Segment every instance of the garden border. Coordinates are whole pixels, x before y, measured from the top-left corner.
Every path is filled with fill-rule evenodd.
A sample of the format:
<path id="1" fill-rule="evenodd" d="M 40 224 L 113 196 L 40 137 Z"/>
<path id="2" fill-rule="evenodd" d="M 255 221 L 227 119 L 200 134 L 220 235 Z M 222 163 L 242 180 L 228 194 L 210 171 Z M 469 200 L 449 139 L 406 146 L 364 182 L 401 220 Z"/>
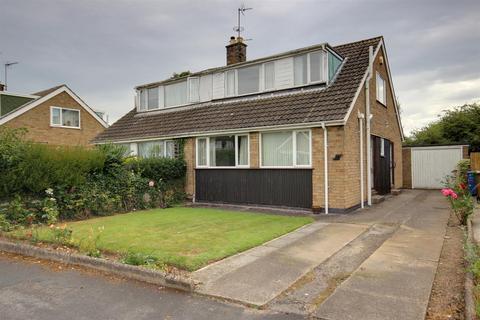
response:
<path id="1" fill-rule="evenodd" d="M 476 309 L 474 296 L 473 291 L 474 288 L 473 275 L 471 271 L 467 269 L 465 279 L 465 320 L 476 320 Z M 477 224 L 473 220 L 474 217 L 480 217 L 480 208 L 474 208 L 474 212 L 467 220 L 467 229 L 466 242 L 470 244 L 477 244 L 477 241 L 474 239 L 479 239 L 480 234 L 475 237 L 473 224 Z"/>
<path id="2" fill-rule="evenodd" d="M 113 261 L 81 255 L 74 253 L 68 253 L 53 251 L 48 249 L 42 248 L 27 244 L 8 241 L 4 239 L 0 239 L 0 251 L 18 254 L 21 255 L 34 257 L 42 259 L 55 261 L 67 264 L 81 266 L 111 273 L 131 279 L 181 290 L 191 292 L 195 290 L 196 284 L 193 280 L 180 275 L 175 275 L 159 271 L 147 269 L 141 267 L 123 264 Z"/>

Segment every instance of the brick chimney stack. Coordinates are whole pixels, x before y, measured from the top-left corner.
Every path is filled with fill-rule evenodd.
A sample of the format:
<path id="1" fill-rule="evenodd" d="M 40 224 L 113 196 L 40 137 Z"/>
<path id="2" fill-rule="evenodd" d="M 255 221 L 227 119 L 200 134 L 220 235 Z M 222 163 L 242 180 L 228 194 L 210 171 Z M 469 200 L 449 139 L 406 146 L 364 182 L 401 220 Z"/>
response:
<path id="1" fill-rule="evenodd" d="M 234 38 L 236 37 L 232 36 L 229 43 L 226 47 L 227 53 L 227 65 L 229 65 L 241 62 L 245 62 L 246 60 L 246 49 L 247 45 L 244 43 L 244 39 L 241 37 Z"/>

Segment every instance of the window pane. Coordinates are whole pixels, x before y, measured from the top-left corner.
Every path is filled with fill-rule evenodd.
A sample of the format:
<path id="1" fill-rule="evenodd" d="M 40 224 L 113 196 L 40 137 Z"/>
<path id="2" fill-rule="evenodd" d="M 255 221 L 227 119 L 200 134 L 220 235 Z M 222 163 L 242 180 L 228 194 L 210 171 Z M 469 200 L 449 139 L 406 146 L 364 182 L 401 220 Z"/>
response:
<path id="1" fill-rule="evenodd" d="M 60 116 L 60 109 L 58 108 L 53 108 L 51 109 L 52 115 L 52 124 L 57 125 L 61 125 Z"/>
<path id="2" fill-rule="evenodd" d="M 302 55 L 294 57 L 294 83 L 295 85 L 299 85 L 306 84 L 307 82 L 307 55 Z"/>
<path id="3" fill-rule="evenodd" d="M 166 151 L 166 157 L 169 158 L 174 158 L 175 156 L 175 142 L 173 141 L 166 141 L 165 145 Z"/>
<path id="4" fill-rule="evenodd" d="M 149 88 L 148 91 L 148 109 L 156 109 L 159 107 L 158 94 L 158 87 L 154 87 L 156 88 Z"/>
<path id="5" fill-rule="evenodd" d="M 310 53 L 310 81 L 313 82 L 319 81 L 323 80 L 322 73 L 323 75 L 322 68 L 322 52 L 318 51 L 320 52 L 314 52 Z"/>
<path id="6" fill-rule="evenodd" d="M 379 73 L 377 73 L 377 100 L 384 104 L 385 104 L 385 80 L 381 77 Z"/>
<path id="7" fill-rule="evenodd" d="M 264 67 L 265 71 L 265 89 L 273 89 L 274 87 L 274 62 L 268 62 L 270 63 L 265 63 Z"/>
<path id="8" fill-rule="evenodd" d="M 341 64 L 342 61 L 339 59 L 334 55 L 330 53 L 328 53 L 328 65 L 329 71 L 328 69 L 329 77 L 329 81 L 331 81 L 332 80 Z"/>
<path id="9" fill-rule="evenodd" d="M 197 166 L 206 166 L 207 164 L 207 147 L 206 138 L 202 138 L 197 140 L 197 153 L 198 157 L 197 162 L 198 160 Z"/>
<path id="10" fill-rule="evenodd" d="M 164 155 L 164 141 L 151 141 L 147 142 L 144 142 L 138 143 L 138 153 L 139 157 L 143 158 L 154 157 L 163 157 Z"/>
<path id="11" fill-rule="evenodd" d="M 235 71 L 233 70 L 231 70 L 226 72 L 226 96 L 231 96 L 235 95 Z"/>
<path id="12" fill-rule="evenodd" d="M 257 65 L 238 69 L 238 93 L 239 95 L 258 92 L 259 90 L 259 81 L 260 65 Z"/>
<path id="13" fill-rule="evenodd" d="M 74 110 L 70 110 L 62 109 L 62 125 L 65 126 L 74 127 L 78 127 L 80 126 L 79 119 L 79 111 Z"/>
<path id="14" fill-rule="evenodd" d="M 235 166 L 235 136 L 220 136 L 216 137 L 210 137 L 210 166 L 215 166 L 219 167 L 226 166 Z"/>
<path id="15" fill-rule="evenodd" d="M 293 151 L 292 136 L 292 132 L 276 132 L 274 133 L 262 133 L 262 165 L 267 166 L 293 166 Z"/>
<path id="16" fill-rule="evenodd" d="M 238 136 L 237 147 L 238 148 L 237 153 L 238 161 L 238 165 L 248 165 L 248 136 Z"/>
<path id="17" fill-rule="evenodd" d="M 124 157 L 127 157 L 131 155 L 132 151 L 130 147 L 130 143 L 122 143 L 116 144 L 124 149 Z"/>
<path id="18" fill-rule="evenodd" d="M 145 89 L 141 89 L 143 90 L 140 90 L 140 110 L 146 110 L 147 108 L 147 91 Z"/>
<path id="19" fill-rule="evenodd" d="M 199 91 L 199 78 L 191 78 L 187 81 L 189 81 L 189 101 L 192 102 L 197 102 L 200 100 Z"/>
<path id="20" fill-rule="evenodd" d="M 186 104 L 187 102 L 187 81 L 184 81 L 176 83 L 165 86 L 165 106 L 168 107 L 176 106 Z"/>
<path id="21" fill-rule="evenodd" d="M 299 165 L 310 165 L 310 140 L 309 135 L 310 135 L 309 131 L 302 131 L 300 132 L 296 132 L 296 164 Z"/>

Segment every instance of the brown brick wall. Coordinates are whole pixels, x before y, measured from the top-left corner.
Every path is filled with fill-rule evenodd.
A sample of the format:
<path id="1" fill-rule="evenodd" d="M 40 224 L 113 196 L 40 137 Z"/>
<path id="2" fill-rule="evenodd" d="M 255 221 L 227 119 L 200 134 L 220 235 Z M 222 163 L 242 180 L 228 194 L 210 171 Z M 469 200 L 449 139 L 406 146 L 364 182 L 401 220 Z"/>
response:
<path id="1" fill-rule="evenodd" d="M 250 167 L 253 168 L 259 168 L 260 161 L 259 158 L 259 132 L 251 132 L 250 135 L 250 139 L 249 143 L 250 143 L 249 147 L 250 151 Z"/>
<path id="2" fill-rule="evenodd" d="M 394 100 L 386 68 L 385 58 L 383 58 L 383 64 L 380 64 L 381 57 L 384 57 L 383 49 L 378 54 L 374 62 L 373 69 L 374 72 L 370 84 L 371 91 L 370 89 L 371 112 L 373 116 L 371 126 L 371 131 L 372 135 L 380 136 L 389 140 L 394 143 L 394 163 L 395 167 L 394 172 L 395 188 L 401 188 L 403 185 L 402 162 L 402 152 L 401 129 L 398 124 L 397 118 L 394 106 Z M 376 74 L 377 70 L 381 75 L 383 79 L 385 79 L 387 87 L 387 102 L 386 107 L 376 100 Z"/>
<path id="3" fill-rule="evenodd" d="M 411 148 L 403 148 L 402 152 L 403 172 L 403 188 L 412 188 L 412 182 L 411 161 Z"/>
<path id="4" fill-rule="evenodd" d="M 13 128 L 27 128 L 28 132 L 26 136 L 30 140 L 41 143 L 46 143 L 56 145 L 89 145 L 91 140 L 97 135 L 103 131 L 104 127 L 69 95 L 63 92 L 4 124 L 5 126 Z M 50 106 L 63 107 L 80 110 L 80 129 L 60 128 L 50 126 Z"/>
<path id="5" fill-rule="evenodd" d="M 196 158 L 195 151 L 195 138 L 187 138 L 184 145 L 184 155 L 187 167 L 186 176 L 185 189 L 185 193 L 186 191 L 188 197 L 192 197 L 195 192 L 195 165 L 196 161 L 195 156 Z"/>

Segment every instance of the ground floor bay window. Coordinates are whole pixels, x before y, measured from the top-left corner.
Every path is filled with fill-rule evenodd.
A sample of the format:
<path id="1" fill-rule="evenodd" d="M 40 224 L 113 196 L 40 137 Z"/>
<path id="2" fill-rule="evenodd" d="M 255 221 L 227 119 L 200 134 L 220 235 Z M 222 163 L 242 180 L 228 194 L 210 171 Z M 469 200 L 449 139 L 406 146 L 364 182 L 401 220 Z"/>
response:
<path id="1" fill-rule="evenodd" d="M 266 168 L 271 167 L 307 167 L 311 166 L 311 130 L 295 130 L 293 131 L 265 132 L 261 133 L 261 166 Z"/>
<path id="2" fill-rule="evenodd" d="M 196 147 L 197 152 L 196 156 L 197 162 L 196 161 L 197 167 L 249 167 L 249 135 L 220 135 L 222 136 L 203 137 L 197 138 Z"/>

